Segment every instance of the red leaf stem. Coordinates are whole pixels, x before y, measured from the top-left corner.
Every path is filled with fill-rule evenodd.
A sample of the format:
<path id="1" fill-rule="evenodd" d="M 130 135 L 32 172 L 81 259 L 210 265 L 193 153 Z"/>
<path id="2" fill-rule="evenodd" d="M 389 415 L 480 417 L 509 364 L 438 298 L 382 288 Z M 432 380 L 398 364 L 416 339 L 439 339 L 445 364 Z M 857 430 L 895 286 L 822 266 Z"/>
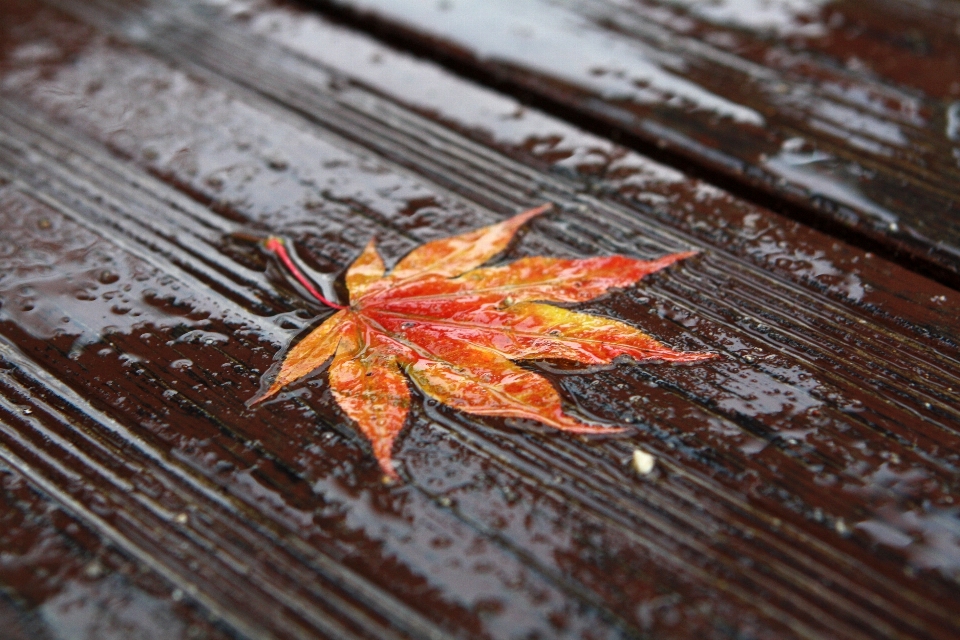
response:
<path id="1" fill-rule="evenodd" d="M 323 304 L 334 309 L 343 310 L 348 307 L 335 303 L 323 296 L 297 266 L 290 256 L 283 239 L 276 236 L 269 236 L 263 243 L 264 248 L 277 256 L 295 279 L 315 298 Z"/>

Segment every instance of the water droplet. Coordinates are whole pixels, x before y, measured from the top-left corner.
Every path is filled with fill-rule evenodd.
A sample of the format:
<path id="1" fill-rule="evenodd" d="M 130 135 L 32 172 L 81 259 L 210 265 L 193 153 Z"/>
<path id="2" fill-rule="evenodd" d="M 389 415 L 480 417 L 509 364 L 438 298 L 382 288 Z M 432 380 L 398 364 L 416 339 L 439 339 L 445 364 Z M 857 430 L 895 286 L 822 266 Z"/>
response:
<path id="1" fill-rule="evenodd" d="M 198 330 L 194 330 L 186 333 L 179 337 L 175 342 L 184 343 L 199 342 L 208 346 L 216 344 L 223 344 L 229 341 L 229 336 L 217 332 Z"/>
<path id="2" fill-rule="evenodd" d="M 96 561 L 91 562 L 85 567 L 84 572 L 85 576 L 91 579 L 96 579 L 100 577 L 104 574 L 104 568 Z"/>
<path id="3" fill-rule="evenodd" d="M 98 276 L 98 281 L 103 284 L 112 284 L 118 281 L 120 277 L 116 272 L 109 270 L 102 270 Z"/>
<path id="4" fill-rule="evenodd" d="M 270 168 L 277 171 L 282 171 L 288 168 L 288 162 L 282 158 L 274 156 L 266 159 L 267 165 Z"/>

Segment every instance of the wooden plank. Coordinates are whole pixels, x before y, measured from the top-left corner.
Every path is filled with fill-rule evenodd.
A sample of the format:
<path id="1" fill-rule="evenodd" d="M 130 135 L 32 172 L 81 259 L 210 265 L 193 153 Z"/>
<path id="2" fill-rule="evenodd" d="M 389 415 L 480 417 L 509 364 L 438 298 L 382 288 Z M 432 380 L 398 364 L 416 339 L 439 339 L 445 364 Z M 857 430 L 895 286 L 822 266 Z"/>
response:
<path id="1" fill-rule="evenodd" d="M 954 1 L 898 2 L 890 0 L 699 2 L 692 0 L 538 0 L 520 5 L 509 0 L 415 1 L 399 3 L 388 0 L 317 0 L 311 3 L 396 43 L 442 60 L 451 67 L 520 96 L 525 100 L 725 186 L 754 201 L 783 209 L 796 219 L 813 224 L 919 268 L 956 287 L 960 270 L 960 82 L 960 10 Z"/>
<path id="2" fill-rule="evenodd" d="M 288 7 L 166 3 L 62 2 L 59 10 L 26 0 L 1 2 L 0 214 L 4 231 L 0 353 L 9 373 L 1 381 L 0 451 L 5 460 L 102 539 L 145 565 L 240 636 L 252 637 L 709 637 L 952 638 L 957 633 L 957 445 L 960 438 L 960 304 L 954 292 L 892 264 L 350 32 Z M 474 418 L 417 400 L 396 454 L 405 482 L 385 487 L 365 444 L 336 407 L 322 375 L 256 411 L 245 406 L 277 351 L 313 322 L 314 310 L 267 270 L 264 255 L 230 237 L 236 231 L 287 234 L 314 269 L 336 276 L 374 235 L 391 263 L 424 241 L 471 229 L 545 200 L 559 211 L 535 223 L 508 256 L 626 254 L 645 258 L 694 247 L 703 255 L 584 308 L 637 324 L 677 348 L 714 350 L 719 360 L 694 367 L 618 365 L 596 372 L 537 365 L 582 412 L 637 427 L 624 438 L 576 438 Z M 629 466 L 636 446 L 654 453 L 656 473 L 640 478 Z"/>
<path id="3" fill-rule="evenodd" d="M 51 640 L 71 637 L 206 638 L 213 639 L 230 637 L 176 595 L 160 575 L 109 545 L 82 521 L 71 516 L 63 506 L 38 490 L 37 483 L 6 464 L 8 450 L 4 449 L 4 463 L 0 463 L 0 515 L 2 520 L 0 574 L 0 626 L 5 640 Z M 3 374 L 9 383 L 10 371 L 5 369 Z"/>

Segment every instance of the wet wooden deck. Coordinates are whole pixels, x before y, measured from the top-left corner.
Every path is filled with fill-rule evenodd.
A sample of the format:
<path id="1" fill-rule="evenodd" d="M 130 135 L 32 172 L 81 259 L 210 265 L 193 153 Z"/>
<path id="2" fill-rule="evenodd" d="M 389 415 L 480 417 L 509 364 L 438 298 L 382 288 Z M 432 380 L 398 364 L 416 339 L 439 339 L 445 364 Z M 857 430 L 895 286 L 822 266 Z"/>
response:
<path id="1" fill-rule="evenodd" d="M 687 0 L 422 1 L 337 0 L 294 6 L 260 1 L 1 0 L 0 19 L 0 635 L 4 638 L 956 638 L 960 626 L 960 270 L 960 41 L 957 2 L 824 1 L 765 3 L 766 11 L 710 10 Z M 576 437 L 439 407 L 417 395 L 394 455 L 404 482 L 386 486 L 364 439 L 352 429 L 320 375 L 260 409 L 246 408 L 277 353 L 317 321 L 317 313 L 242 235 L 284 234 L 310 267 L 335 279 L 373 236 L 389 264 L 424 241 L 479 227 L 547 201 L 556 211 L 533 222 L 505 258 L 621 254 L 644 258 L 695 248 L 701 255 L 582 308 L 637 325 L 676 349 L 716 351 L 718 359 L 695 367 L 620 363 L 602 370 L 537 362 L 575 412 L 635 428 L 617 437 Z M 630 464 L 637 447 L 656 456 L 654 473 L 640 476 Z"/>

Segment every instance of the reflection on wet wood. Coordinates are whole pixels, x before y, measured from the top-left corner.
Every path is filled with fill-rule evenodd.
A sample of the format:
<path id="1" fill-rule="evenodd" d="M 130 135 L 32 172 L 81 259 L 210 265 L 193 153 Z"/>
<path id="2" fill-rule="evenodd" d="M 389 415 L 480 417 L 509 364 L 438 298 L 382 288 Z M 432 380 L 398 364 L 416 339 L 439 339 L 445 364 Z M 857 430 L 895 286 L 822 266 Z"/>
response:
<path id="1" fill-rule="evenodd" d="M 87 519 L 74 517 L 69 500 L 53 499 L 56 489 L 50 478 L 24 460 L 11 464 L 10 450 L 4 447 L 0 464 L 0 548 L 3 554 L 0 564 L 0 635 L 6 640 L 56 640 L 64 638 L 226 638 L 232 635 L 206 621 L 207 615 L 170 590 L 168 582 L 146 562 L 138 563 L 122 550 L 112 546 L 110 538 L 103 536 L 101 527 Z M 3 424 L 6 431 L 15 425 L 9 419 L 11 382 L 7 377 L 3 384 Z M 28 406 L 37 406 L 35 401 L 16 408 L 14 412 L 30 416 Z M 5 361 L 6 373 L 10 374 L 9 361 Z"/>
<path id="2" fill-rule="evenodd" d="M 853 229 L 853 236 L 954 283 L 960 282 L 960 205 L 956 189 L 960 173 L 960 6 L 951 1 L 832 0 L 704 2 L 697 0 L 538 0 L 519 4 L 510 0 L 471 0 L 399 3 L 388 0 L 313 0 L 315 4 L 493 83 L 524 95 L 529 100 L 599 130 L 623 137 L 639 148 L 682 162 L 733 187 L 744 184 L 799 206 L 791 215 L 806 222 L 819 218 L 831 230 Z"/>
<path id="3" fill-rule="evenodd" d="M 0 458 L 8 503 L 21 485 L 75 523 L 48 553 L 64 566 L 83 567 L 106 545 L 114 555 L 100 577 L 197 633 L 286 638 L 588 637 L 956 637 L 960 554 L 957 458 L 960 447 L 960 301 L 955 292 L 864 252 L 318 18 L 284 6 L 245 3 L 99 2 L 4 0 L 0 5 L 0 276 Z M 703 254 L 583 308 L 642 326 L 674 349 L 718 352 L 719 359 L 693 367 L 621 363 L 595 371 L 553 362 L 534 364 L 582 415 L 636 427 L 624 437 L 572 437 L 495 419 L 475 419 L 426 401 L 415 392 L 410 421 L 394 453 L 404 484 L 385 487 L 378 466 L 335 403 L 322 374 L 255 411 L 246 407 L 276 351 L 315 323 L 316 314 L 236 232 L 290 236 L 312 269 L 336 276 L 374 236 L 389 263 L 424 241 L 479 227 L 546 200 L 558 211 L 534 222 L 508 256 L 624 254 L 642 259 L 694 248 Z M 21 611 L 33 611 L 79 587 L 73 572 L 51 582 L 49 591 L 30 591 L 32 546 L 14 553 L 28 570 L 0 572 Z M 633 466 L 637 448 L 656 459 L 646 474 Z M 220 626 L 190 622 L 198 610 Z M 9 519 L 12 536 L 27 526 Z"/>

